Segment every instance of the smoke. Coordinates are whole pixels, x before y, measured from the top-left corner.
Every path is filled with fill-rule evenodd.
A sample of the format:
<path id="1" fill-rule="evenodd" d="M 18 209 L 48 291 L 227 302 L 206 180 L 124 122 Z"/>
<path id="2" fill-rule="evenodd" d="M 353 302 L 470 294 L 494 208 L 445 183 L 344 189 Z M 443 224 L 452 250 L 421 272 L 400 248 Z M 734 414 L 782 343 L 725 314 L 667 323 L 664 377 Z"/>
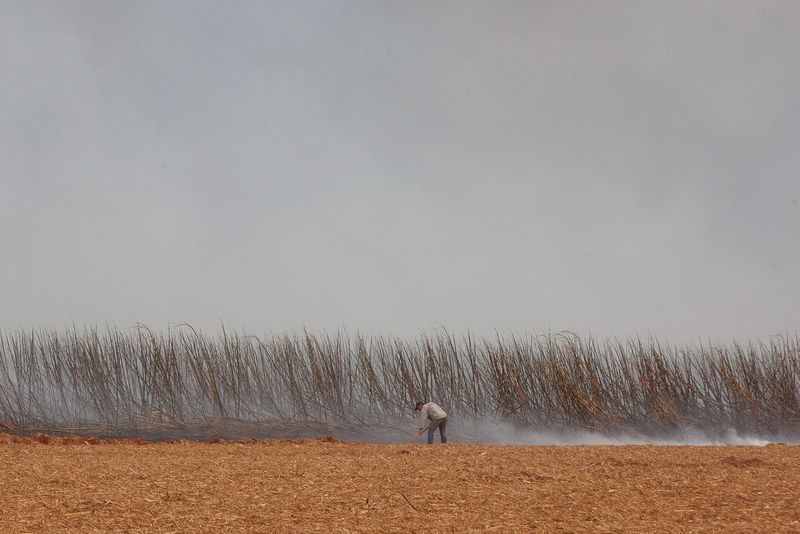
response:
<path id="1" fill-rule="evenodd" d="M 701 339 L 762 338 L 797 328 L 800 249 L 798 234 L 800 111 L 800 2 L 561 2 L 557 1 L 457 2 L 289 2 L 39 2 L 9 0 L 0 16 L 0 243 L 0 326 L 17 327 L 184 322 L 218 334 L 222 317 L 228 325 L 250 331 L 343 330 L 411 336 L 440 323 L 479 335 L 564 329 L 617 338 L 654 332 L 684 344 Z"/>
<path id="2" fill-rule="evenodd" d="M 604 433 L 578 429 L 550 430 L 533 430 L 519 427 L 503 422 L 487 420 L 462 421 L 462 428 L 456 428 L 458 423 L 452 425 L 452 433 L 460 442 L 480 444 L 529 445 L 679 445 L 708 446 L 733 445 L 762 446 L 775 442 L 798 443 L 798 439 L 786 435 L 769 433 L 763 435 L 741 434 L 734 429 L 706 430 L 690 427 L 676 429 L 673 433 L 654 435 L 626 433 Z"/>
<path id="3" fill-rule="evenodd" d="M 398 419 L 382 424 L 257 422 L 225 418 L 214 418 L 188 423 L 104 428 L 99 426 L 83 428 L 81 433 L 102 438 L 132 438 L 156 441 L 179 440 L 209 441 L 216 440 L 246 441 L 251 440 L 297 440 L 330 437 L 343 441 L 377 444 L 426 444 L 427 433 L 414 437 L 418 429 L 416 419 Z M 607 433 L 578 429 L 533 429 L 519 427 L 502 421 L 487 419 L 454 420 L 449 421 L 446 430 L 449 444 L 544 446 L 616 446 L 639 445 L 674 446 L 763 446 L 773 443 L 800 444 L 799 436 L 789 433 L 742 434 L 732 428 L 717 430 L 688 427 L 676 429 L 671 434 Z M 27 435 L 39 432 L 56 434 L 75 433 L 70 429 L 49 428 L 28 428 Z M 439 444 L 440 436 L 437 430 L 434 442 Z"/>

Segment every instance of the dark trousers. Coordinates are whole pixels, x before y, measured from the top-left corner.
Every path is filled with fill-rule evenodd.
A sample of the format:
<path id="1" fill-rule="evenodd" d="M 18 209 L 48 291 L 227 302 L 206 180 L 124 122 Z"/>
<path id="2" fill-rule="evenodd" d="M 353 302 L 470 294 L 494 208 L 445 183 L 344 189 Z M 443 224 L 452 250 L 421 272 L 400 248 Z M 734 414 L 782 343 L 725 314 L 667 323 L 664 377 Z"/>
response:
<path id="1" fill-rule="evenodd" d="M 428 430 L 428 444 L 433 444 L 435 432 L 438 427 L 439 430 L 441 443 L 447 443 L 446 430 L 447 417 L 439 419 L 434 419 L 430 420 L 430 424 Z"/>

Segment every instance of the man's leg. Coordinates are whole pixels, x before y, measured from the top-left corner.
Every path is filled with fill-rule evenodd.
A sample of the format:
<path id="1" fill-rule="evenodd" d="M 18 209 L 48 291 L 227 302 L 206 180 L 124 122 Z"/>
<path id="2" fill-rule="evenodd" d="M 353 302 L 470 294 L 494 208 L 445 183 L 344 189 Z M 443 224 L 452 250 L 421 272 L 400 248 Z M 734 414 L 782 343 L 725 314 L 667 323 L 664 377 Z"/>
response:
<path id="1" fill-rule="evenodd" d="M 438 427 L 439 427 L 441 443 L 445 444 L 447 443 L 446 428 L 447 418 L 445 417 L 439 421 Z"/>
<path id="2" fill-rule="evenodd" d="M 433 419 L 429 421 L 428 435 L 428 439 L 427 443 L 429 444 L 433 444 L 434 436 L 436 429 L 438 426 L 438 421 Z"/>

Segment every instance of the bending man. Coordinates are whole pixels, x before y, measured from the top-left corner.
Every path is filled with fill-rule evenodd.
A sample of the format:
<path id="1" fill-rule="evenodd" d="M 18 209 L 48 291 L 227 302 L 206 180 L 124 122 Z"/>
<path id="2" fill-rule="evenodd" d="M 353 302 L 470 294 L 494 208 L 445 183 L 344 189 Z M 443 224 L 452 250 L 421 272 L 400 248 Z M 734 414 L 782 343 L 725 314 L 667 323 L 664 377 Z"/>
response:
<path id="1" fill-rule="evenodd" d="M 416 403 L 415 410 L 420 412 L 420 425 L 419 430 L 421 434 L 427 424 L 428 432 L 428 444 L 433 444 L 434 436 L 436 429 L 439 428 L 441 443 L 447 443 L 446 431 L 447 415 L 443 409 L 435 403 L 432 402 L 424 403 L 420 401 Z"/>

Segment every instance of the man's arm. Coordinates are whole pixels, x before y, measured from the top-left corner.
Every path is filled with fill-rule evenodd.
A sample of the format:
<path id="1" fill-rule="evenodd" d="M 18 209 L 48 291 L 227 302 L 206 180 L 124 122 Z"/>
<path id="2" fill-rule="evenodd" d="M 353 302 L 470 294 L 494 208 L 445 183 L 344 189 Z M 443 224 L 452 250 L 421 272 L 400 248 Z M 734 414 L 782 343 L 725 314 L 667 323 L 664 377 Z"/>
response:
<path id="1" fill-rule="evenodd" d="M 420 411 L 420 424 L 419 428 L 421 432 L 426 426 L 427 424 L 428 413 L 428 409 L 427 405 L 422 407 Z"/>

